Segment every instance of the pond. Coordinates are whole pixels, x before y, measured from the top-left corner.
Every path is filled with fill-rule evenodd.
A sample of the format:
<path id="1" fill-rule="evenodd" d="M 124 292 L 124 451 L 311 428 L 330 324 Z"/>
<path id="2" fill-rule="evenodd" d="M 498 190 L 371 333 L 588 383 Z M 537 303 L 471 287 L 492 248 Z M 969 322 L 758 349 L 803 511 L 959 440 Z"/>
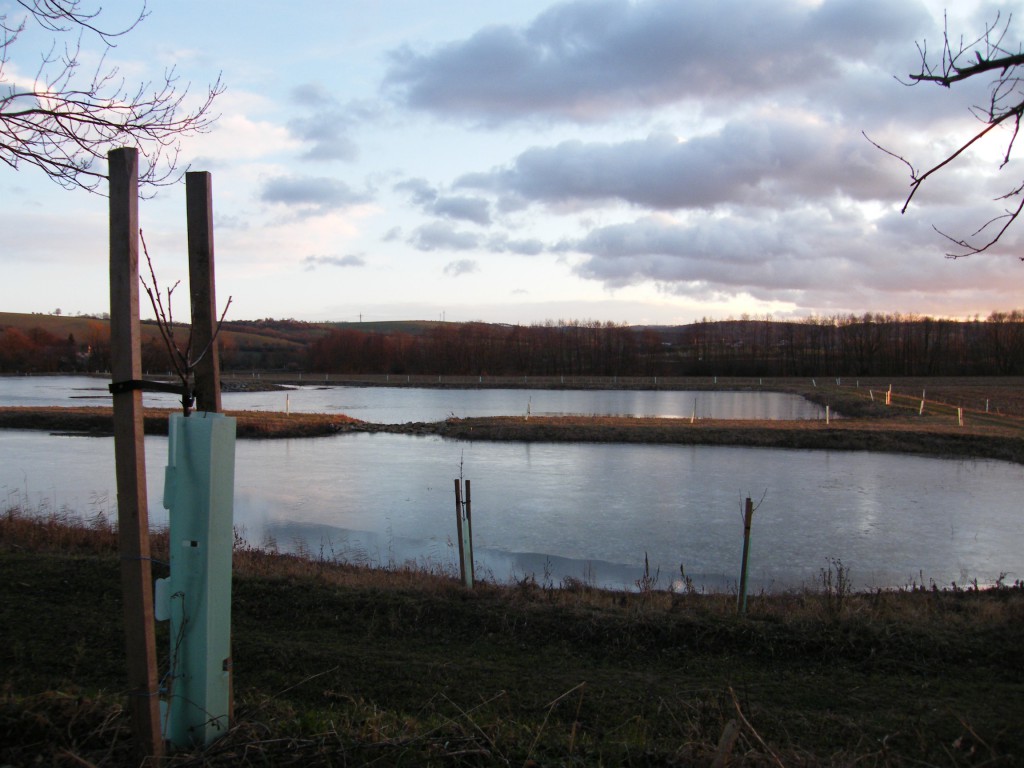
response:
<path id="1" fill-rule="evenodd" d="M 803 420 L 826 418 L 823 408 L 798 396 L 779 392 L 586 390 L 457 389 L 434 388 L 301 386 L 285 391 L 253 392 L 225 392 L 222 406 L 229 410 L 264 410 L 345 414 L 361 420 L 378 423 L 436 422 L 452 417 L 523 415 L 529 410 L 534 415 L 621 415 L 690 418 Z M 80 376 L 0 377 L 0 406 L 109 405 L 111 401 L 106 380 Z M 145 393 L 146 406 L 175 407 L 178 399 L 172 395 Z"/>
<path id="2" fill-rule="evenodd" d="M 748 495 L 755 503 L 751 560 L 752 588 L 778 590 L 815 584 L 832 558 L 840 558 L 857 588 L 936 582 L 942 584 L 1024 577 L 1024 536 L 1018 501 L 1024 467 L 1003 462 L 942 459 L 876 453 L 692 446 L 579 444 L 476 443 L 395 434 L 345 434 L 327 438 L 237 442 L 235 525 L 251 543 L 364 563 L 417 565 L 451 570 L 458 559 L 451 541 L 455 538 L 453 480 L 461 475 L 472 481 L 473 521 L 477 561 L 482 573 L 503 582 L 532 574 L 540 582 L 574 578 L 609 587 L 635 589 L 646 554 L 662 588 L 680 581 L 680 564 L 700 588 L 731 590 L 737 582 L 742 541 L 741 506 Z M 112 438 L 56 437 L 44 433 L 10 430 L 0 434 L 0 499 L 32 510 L 65 509 L 83 515 L 116 515 Z M 158 525 L 168 518 L 160 506 L 167 439 L 146 438 L 151 518 Z"/>

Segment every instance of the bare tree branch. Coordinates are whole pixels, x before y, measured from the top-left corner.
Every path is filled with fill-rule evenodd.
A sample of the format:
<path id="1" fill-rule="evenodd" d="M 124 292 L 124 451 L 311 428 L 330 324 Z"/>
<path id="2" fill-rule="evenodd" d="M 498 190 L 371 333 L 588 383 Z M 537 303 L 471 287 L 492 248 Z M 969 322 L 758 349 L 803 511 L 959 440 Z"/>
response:
<path id="1" fill-rule="evenodd" d="M 906 213 L 915 195 L 924 182 L 959 158 L 977 142 L 998 127 L 1008 124 L 1012 127 L 999 169 L 1007 167 L 1015 148 L 1024 112 L 1024 77 L 1018 76 L 1018 67 L 1024 66 L 1024 52 L 1019 44 L 1014 51 L 1005 44 L 1013 16 L 1009 14 L 1004 21 L 999 13 L 981 35 L 969 42 L 951 42 L 947 21 L 944 29 L 942 49 L 937 62 L 930 54 L 926 43 L 917 44 L 921 60 L 920 72 L 910 75 L 906 85 L 915 85 L 923 82 L 936 84 L 949 88 L 954 84 L 992 71 L 999 74 L 991 86 L 988 103 L 970 110 L 985 125 L 942 160 L 922 172 L 904 157 L 881 146 L 865 135 L 868 141 L 880 150 L 904 163 L 910 171 L 911 189 L 900 212 Z M 947 253 L 947 257 L 956 259 L 984 252 L 995 246 L 1024 210 L 1024 182 L 995 200 L 1019 200 L 1001 214 L 988 220 L 968 238 L 952 236 L 936 228 L 937 232 L 958 247 L 958 252 Z M 977 240 L 986 230 L 990 233 Z"/>
<path id="2" fill-rule="evenodd" d="M 172 302 L 173 293 L 180 283 L 176 282 L 166 290 L 166 307 L 161 296 L 158 282 L 142 229 L 139 234 L 151 281 L 148 283 L 140 273 L 140 281 L 149 299 L 156 318 L 157 326 L 175 372 L 182 384 L 182 405 L 185 417 L 189 415 L 194 401 L 194 368 L 215 344 L 233 298 L 229 296 L 208 344 L 198 355 L 193 356 L 193 336 L 191 327 L 184 349 L 180 347 L 175 339 Z"/>
<path id="3" fill-rule="evenodd" d="M 16 0 L 27 14 L 17 22 L 0 15 L 0 160 L 15 170 L 26 164 L 37 167 L 64 187 L 98 191 L 106 176 L 103 162 L 109 149 L 121 146 L 137 147 L 143 160 L 139 183 L 150 187 L 177 182 L 186 169 L 177 167 L 181 137 L 208 131 L 217 117 L 212 111 L 214 100 L 225 90 L 219 77 L 193 105 L 189 105 L 189 86 L 180 82 L 174 67 L 165 71 L 161 80 L 129 86 L 116 67 L 107 64 L 106 52 L 114 46 L 114 40 L 134 30 L 148 15 L 145 3 L 129 25 L 114 29 L 103 28 L 98 20 L 103 9 L 87 10 L 81 0 Z M 56 35 L 50 50 L 41 53 L 41 60 L 30 85 L 16 83 L 5 73 L 13 49 L 30 22 Z M 93 73 L 84 76 L 81 70 L 82 39 L 87 34 L 95 36 L 105 49 Z M 72 36 L 73 40 L 61 44 L 57 38 Z"/>

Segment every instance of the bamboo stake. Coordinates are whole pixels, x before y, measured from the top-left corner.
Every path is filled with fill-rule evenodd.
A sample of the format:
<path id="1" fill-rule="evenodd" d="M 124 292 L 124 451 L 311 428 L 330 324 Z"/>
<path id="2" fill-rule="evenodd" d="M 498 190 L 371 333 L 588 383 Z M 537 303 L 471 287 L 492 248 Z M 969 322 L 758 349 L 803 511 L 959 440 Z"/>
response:
<path id="1" fill-rule="evenodd" d="M 137 753 L 141 757 L 160 757 L 165 753 L 160 725 L 144 444 L 142 392 L 135 388 L 113 394 L 118 521 L 130 711 Z M 138 237 L 138 154 L 135 148 L 121 148 L 108 152 L 111 363 L 112 384 L 141 379 L 141 358 L 139 310 Z"/>

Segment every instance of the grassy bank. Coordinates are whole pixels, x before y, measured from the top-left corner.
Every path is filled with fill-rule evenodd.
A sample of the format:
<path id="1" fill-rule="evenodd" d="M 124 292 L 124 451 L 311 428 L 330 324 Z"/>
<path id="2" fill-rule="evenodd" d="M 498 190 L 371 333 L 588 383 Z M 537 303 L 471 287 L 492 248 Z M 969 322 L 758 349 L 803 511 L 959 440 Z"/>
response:
<path id="1" fill-rule="evenodd" d="M 827 766 L 1016 765 L 1024 756 L 1024 671 L 1018 652 L 1024 641 L 1024 589 L 1019 584 L 989 590 L 921 588 L 852 595 L 844 586 L 840 562 L 824 572 L 818 587 L 781 595 L 752 597 L 747 617 L 736 617 L 734 596 L 640 590 L 630 593 L 595 590 L 575 581 L 555 587 L 527 578 L 509 587 L 485 583 L 468 593 L 448 574 L 399 565 L 375 571 L 241 548 L 235 552 L 233 623 L 237 724 L 227 736 L 203 754 L 178 754 L 170 765 L 722 765 Z M 9 510 L 0 517 L 0 664 L 4 680 L 0 711 L 0 765 L 129 765 L 116 534 L 103 520 L 90 525 L 53 517 L 37 519 Z M 155 558 L 166 559 L 166 537 L 155 536 Z"/>
<path id="2" fill-rule="evenodd" d="M 741 446 L 841 450 L 865 450 L 996 459 L 1024 463 L 1024 421 L 1015 417 L 978 413 L 970 413 L 961 427 L 955 413 L 937 411 L 927 416 L 890 409 L 879 415 L 872 412 L 854 418 L 790 421 L 751 421 L 716 419 L 641 418 L 600 416 L 534 417 L 517 416 L 450 419 L 435 423 L 372 424 L 341 415 L 244 411 L 228 413 L 238 419 L 238 437 L 259 439 L 321 437 L 346 432 L 384 432 L 425 435 L 434 433 L 451 439 L 536 442 L 595 442 Z M 112 410 L 108 407 L 67 408 L 61 407 L 20 408 L 0 406 L 0 429 L 34 429 L 60 433 L 105 436 L 112 434 Z M 144 418 L 146 434 L 166 434 L 169 410 L 148 409 Z"/>
<path id="3" fill-rule="evenodd" d="M 112 408 L 108 406 L 86 407 L 47 407 L 0 407 L 0 429 L 21 429 L 100 436 L 113 435 Z M 362 423 L 357 420 L 344 415 L 312 414 L 286 414 L 282 412 L 243 411 L 227 413 L 237 418 L 237 433 L 240 438 L 289 438 L 326 436 L 353 429 Z M 144 417 L 145 434 L 166 435 L 168 430 L 168 417 L 174 410 L 147 408 Z"/>

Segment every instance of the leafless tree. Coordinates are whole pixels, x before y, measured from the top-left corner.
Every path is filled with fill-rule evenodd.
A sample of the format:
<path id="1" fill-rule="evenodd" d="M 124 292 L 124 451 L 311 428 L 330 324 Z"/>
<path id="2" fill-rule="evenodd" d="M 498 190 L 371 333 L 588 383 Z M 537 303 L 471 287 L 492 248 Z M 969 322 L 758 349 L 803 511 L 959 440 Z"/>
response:
<path id="1" fill-rule="evenodd" d="M 189 84 L 181 84 L 174 68 L 166 70 L 160 80 L 130 85 L 106 59 L 111 48 L 144 21 L 148 13 L 144 3 L 131 21 L 122 27 L 108 28 L 101 17 L 102 8 L 85 6 L 86 0 L 16 0 L 15 12 L 0 16 L 0 160 L 16 170 L 24 164 L 36 166 L 65 188 L 83 188 L 94 192 L 106 178 L 104 160 L 109 149 L 126 145 L 140 149 L 140 183 L 151 186 L 176 182 L 184 171 L 177 163 L 181 137 L 206 131 L 217 117 L 212 112 L 213 100 L 224 90 L 219 77 L 193 105 L 186 105 Z M 13 52 L 29 26 L 36 26 L 52 34 L 50 50 L 42 51 L 34 73 L 24 77 L 11 72 Z M 81 72 L 83 43 L 90 41 L 104 47 L 97 66 L 90 72 Z"/>
<path id="2" fill-rule="evenodd" d="M 973 78 L 994 74 L 987 104 L 973 106 L 971 111 L 983 126 L 942 161 L 922 171 L 903 157 L 875 144 L 882 150 L 906 164 L 910 170 L 912 188 L 901 210 L 906 212 L 918 189 L 932 176 L 953 162 L 985 136 L 1001 126 L 1009 131 L 1000 169 L 1010 162 L 1018 136 L 1024 111 L 1024 80 L 1019 69 L 1024 63 L 1024 51 L 1018 41 L 1015 50 L 1007 40 L 1013 15 L 1003 18 L 998 13 L 993 23 L 977 38 L 967 41 L 962 37 L 957 41 L 951 40 L 946 20 L 941 50 L 937 58 L 924 42 L 918 44 L 921 62 L 920 72 L 910 75 L 906 84 L 934 83 L 950 89 L 954 84 Z M 1003 213 L 987 221 L 968 238 L 954 236 L 935 229 L 957 247 L 957 251 L 947 254 L 951 258 L 958 258 L 983 252 L 995 245 L 1024 210 L 1024 181 L 996 199 L 1005 202 L 1007 206 Z"/>

